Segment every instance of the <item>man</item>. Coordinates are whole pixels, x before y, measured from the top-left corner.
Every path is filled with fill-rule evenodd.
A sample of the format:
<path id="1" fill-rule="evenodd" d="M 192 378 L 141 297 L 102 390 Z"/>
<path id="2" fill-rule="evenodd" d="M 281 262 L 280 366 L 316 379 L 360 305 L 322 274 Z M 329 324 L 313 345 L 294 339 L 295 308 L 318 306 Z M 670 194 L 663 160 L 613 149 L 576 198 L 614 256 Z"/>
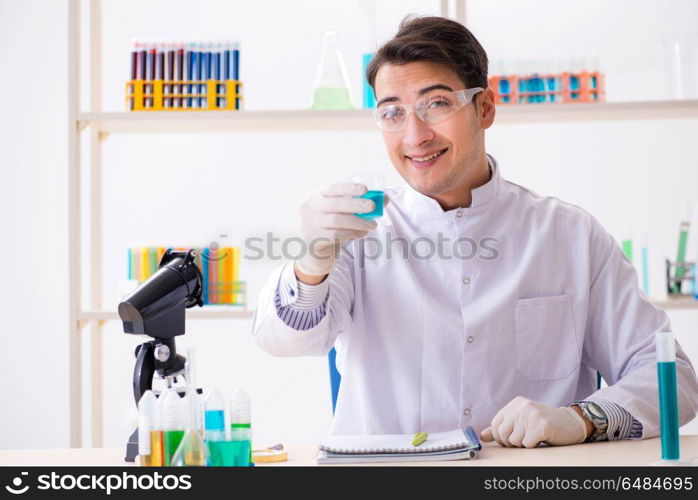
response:
<path id="1" fill-rule="evenodd" d="M 502 446 L 529 447 L 656 436 L 659 432 L 654 333 L 670 329 L 668 318 L 639 292 L 634 268 L 598 221 L 584 210 L 551 197 L 544 197 L 503 179 L 497 161 L 485 151 L 484 132 L 496 118 L 492 91 L 487 88 L 487 55 L 469 30 L 454 21 L 436 17 L 405 19 L 395 37 L 380 48 L 366 72 L 377 99 L 376 115 L 391 162 L 408 185 L 385 191 L 390 200 L 380 224 L 354 215 L 373 211 L 373 202 L 360 198 L 366 186 L 340 182 L 311 193 L 300 207 L 301 227 L 309 252 L 275 271 L 263 289 L 253 325 L 253 340 L 266 351 L 277 356 L 324 355 L 334 346 L 342 379 L 332 430 L 334 434 L 381 434 L 447 431 L 472 425 L 486 442 L 495 440 Z M 698 388 L 694 369 L 678 345 L 677 358 L 680 421 L 683 425 L 696 415 Z M 597 390 L 597 370 L 609 386 Z"/>

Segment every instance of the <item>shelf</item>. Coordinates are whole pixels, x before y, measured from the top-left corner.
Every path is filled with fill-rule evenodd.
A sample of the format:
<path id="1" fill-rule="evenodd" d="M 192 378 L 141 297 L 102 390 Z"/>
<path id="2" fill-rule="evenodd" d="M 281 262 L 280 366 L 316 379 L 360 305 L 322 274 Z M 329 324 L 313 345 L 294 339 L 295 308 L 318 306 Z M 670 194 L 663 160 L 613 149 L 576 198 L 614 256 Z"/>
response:
<path id="1" fill-rule="evenodd" d="M 679 298 L 653 299 L 652 302 L 654 305 L 662 309 L 672 310 L 681 309 L 685 310 L 688 309 L 698 309 L 698 300 L 691 297 L 683 297 Z"/>
<path id="2" fill-rule="evenodd" d="M 253 317 L 254 311 L 224 306 L 207 306 L 203 308 L 192 308 L 186 311 L 186 315 L 187 319 L 204 319 L 208 320 L 213 319 L 249 319 Z M 82 311 L 78 313 L 78 320 L 83 321 L 120 321 L 117 311 L 100 310 L 102 311 Z"/>
<path id="3" fill-rule="evenodd" d="M 371 110 L 320 111 L 301 110 L 295 111 L 206 111 L 84 113 L 78 115 L 79 126 L 91 126 L 102 132 L 117 133 L 236 132 L 281 132 L 365 130 L 370 131 L 378 131 L 371 117 Z"/>
<path id="4" fill-rule="evenodd" d="M 378 131 L 372 118 L 370 109 L 331 111 L 303 110 L 273 111 L 235 111 L 128 112 L 78 113 L 78 126 L 92 126 L 102 132 L 119 133 L 224 132 L 290 132 L 313 131 Z M 512 124 L 583 121 L 684 119 L 698 119 L 698 100 L 671 101 L 511 105 L 501 105 L 497 107 L 496 124 Z"/>
<path id="5" fill-rule="evenodd" d="M 650 120 L 679 119 L 698 119 L 698 100 L 675 100 L 671 101 L 655 101 L 595 103 L 544 104 L 522 105 L 498 105 L 495 124 L 512 124 L 575 121 Z"/>

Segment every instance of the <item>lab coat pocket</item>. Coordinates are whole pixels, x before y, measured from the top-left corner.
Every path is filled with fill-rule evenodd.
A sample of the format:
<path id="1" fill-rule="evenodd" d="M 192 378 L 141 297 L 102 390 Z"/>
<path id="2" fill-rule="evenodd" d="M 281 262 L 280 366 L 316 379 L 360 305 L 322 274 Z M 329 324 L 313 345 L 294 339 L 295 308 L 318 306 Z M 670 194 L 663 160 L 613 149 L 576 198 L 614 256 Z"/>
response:
<path id="1" fill-rule="evenodd" d="M 532 381 L 545 381 L 565 378 L 569 376 L 579 367 L 580 357 L 576 339 L 571 300 L 568 295 L 553 296 L 518 300 L 515 309 L 515 346 L 516 366 L 525 377 Z"/>

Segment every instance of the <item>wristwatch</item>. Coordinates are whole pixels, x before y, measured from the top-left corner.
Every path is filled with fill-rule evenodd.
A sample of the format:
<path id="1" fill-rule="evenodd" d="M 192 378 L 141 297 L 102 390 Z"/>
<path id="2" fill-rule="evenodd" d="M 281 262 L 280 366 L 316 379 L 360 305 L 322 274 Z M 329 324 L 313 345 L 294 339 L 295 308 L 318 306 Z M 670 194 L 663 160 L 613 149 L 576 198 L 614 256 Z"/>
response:
<path id="1" fill-rule="evenodd" d="M 605 413 L 596 403 L 589 401 L 581 401 L 569 406 L 578 406 L 587 418 L 591 421 L 595 428 L 594 432 L 585 441 L 594 441 L 606 433 L 608 425 L 608 419 Z"/>

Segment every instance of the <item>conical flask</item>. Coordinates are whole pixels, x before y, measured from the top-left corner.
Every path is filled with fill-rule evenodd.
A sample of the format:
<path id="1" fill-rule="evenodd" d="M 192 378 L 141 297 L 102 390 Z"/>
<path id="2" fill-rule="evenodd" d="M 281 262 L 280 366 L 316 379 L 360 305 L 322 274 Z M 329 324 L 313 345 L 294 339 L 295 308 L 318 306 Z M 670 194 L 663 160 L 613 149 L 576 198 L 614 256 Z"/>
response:
<path id="1" fill-rule="evenodd" d="M 171 460 L 171 466 L 206 466 L 208 462 L 208 451 L 198 427 L 201 413 L 199 393 L 197 393 L 195 377 L 196 373 L 195 352 L 193 348 L 189 348 L 185 368 L 187 387 L 186 395 L 183 401 L 186 408 L 186 429 L 181 441 Z"/>
<path id="2" fill-rule="evenodd" d="M 352 95 L 343 58 L 339 50 L 337 41 L 338 33 L 333 31 L 329 31 L 324 33 L 323 46 L 320 64 L 314 85 L 312 101 L 310 108 L 316 110 L 352 109 Z"/>

